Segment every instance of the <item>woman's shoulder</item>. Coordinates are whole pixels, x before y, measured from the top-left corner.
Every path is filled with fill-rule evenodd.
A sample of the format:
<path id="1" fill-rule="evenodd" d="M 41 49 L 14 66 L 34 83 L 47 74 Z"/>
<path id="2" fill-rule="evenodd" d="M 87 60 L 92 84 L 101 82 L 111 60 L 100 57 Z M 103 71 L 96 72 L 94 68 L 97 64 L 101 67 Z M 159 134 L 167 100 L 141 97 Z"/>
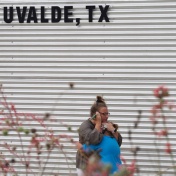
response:
<path id="1" fill-rule="evenodd" d="M 84 121 L 83 121 L 80 126 L 80 129 L 90 127 L 93 125 L 91 121 L 88 119 Z"/>
<path id="2" fill-rule="evenodd" d="M 84 120 L 81 124 L 82 125 L 90 124 L 91 123 L 89 119 Z"/>

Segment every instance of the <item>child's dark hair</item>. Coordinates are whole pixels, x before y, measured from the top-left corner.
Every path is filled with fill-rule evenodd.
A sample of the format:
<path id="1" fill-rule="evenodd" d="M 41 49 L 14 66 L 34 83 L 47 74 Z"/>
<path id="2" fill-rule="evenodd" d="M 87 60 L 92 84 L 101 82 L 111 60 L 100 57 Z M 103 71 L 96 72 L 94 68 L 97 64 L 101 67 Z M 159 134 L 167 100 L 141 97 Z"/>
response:
<path id="1" fill-rule="evenodd" d="M 91 117 L 98 111 L 100 111 L 98 110 L 102 107 L 107 107 L 107 106 L 102 96 L 98 96 L 97 95 L 96 100 L 92 106 L 91 105 L 90 113 L 90 117 Z"/>

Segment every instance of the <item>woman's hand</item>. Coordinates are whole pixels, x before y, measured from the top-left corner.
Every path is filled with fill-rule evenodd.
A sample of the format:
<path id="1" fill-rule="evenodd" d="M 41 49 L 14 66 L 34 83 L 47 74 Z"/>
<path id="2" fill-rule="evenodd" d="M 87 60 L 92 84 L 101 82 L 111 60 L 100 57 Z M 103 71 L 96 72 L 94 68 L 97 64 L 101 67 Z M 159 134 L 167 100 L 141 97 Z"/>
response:
<path id="1" fill-rule="evenodd" d="M 115 132 L 115 129 L 112 123 L 108 122 L 107 123 L 103 123 L 103 124 L 106 128 L 107 130 L 113 133 Z"/>
<path id="2" fill-rule="evenodd" d="M 82 144 L 80 142 L 76 142 L 76 147 L 79 151 L 82 147 Z"/>
<path id="3" fill-rule="evenodd" d="M 95 124 L 95 128 L 100 132 L 101 132 L 101 122 L 102 124 L 101 120 L 101 116 L 99 112 L 96 112 L 96 118 L 93 120 Z"/>
<path id="4" fill-rule="evenodd" d="M 101 116 L 99 112 L 96 112 L 96 118 L 94 120 L 95 124 L 98 124 L 96 123 L 101 124 Z"/>

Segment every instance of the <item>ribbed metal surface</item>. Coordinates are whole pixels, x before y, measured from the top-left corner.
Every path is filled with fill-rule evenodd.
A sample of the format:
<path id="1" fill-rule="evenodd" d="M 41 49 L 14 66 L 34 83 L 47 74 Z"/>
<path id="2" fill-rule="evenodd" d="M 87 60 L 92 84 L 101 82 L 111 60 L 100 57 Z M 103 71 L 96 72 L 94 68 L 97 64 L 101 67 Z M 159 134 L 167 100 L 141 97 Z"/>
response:
<path id="1" fill-rule="evenodd" d="M 111 114 L 110 119 L 119 124 L 119 129 L 123 137 L 122 154 L 130 163 L 134 158 L 130 149 L 130 143 L 128 139 L 128 130 L 133 127 L 135 121 L 137 120 L 138 110 L 142 110 L 143 114 L 139 126 L 132 135 L 134 145 L 141 147 L 137 157 L 137 164 L 140 170 L 139 176 L 155 175 L 158 170 L 158 158 L 154 142 L 154 138 L 151 128 L 151 123 L 149 119 L 151 106 L 156 102 L 151 91 L 159 85 L 166 85 L 170 90 L 170 100 L 175 100 L 176 93 L 175 89 L 176 77 L 176 29 L 176 2 L 168 0 L 127 1 L 83 1 L 79 0 L 75 1 L 33 0 L 12 0 L 14 1 L 1 0 L 0 5 L 0 81 L 3 85 L 5 94 L 8 101 L 12 102 L 16 105 L 18 112 L 29 112 L 41 115 L 52 112 L 52 118 L 58 120 L 59 123 L 48 122 L 48 125 L 58 134 L 70 134 L 66 128 L 59 121 L 71 126 L 76 130 L 84 119 L 89 118 L 89 108 L 95 99 L 96 95 L 103 95 L 107 102 Z M 51 6 L 60 6 L 73 5 L 73 9 L 74 17 L 81 17 L 81 22 L 79 26 L 74 23 L 45 23 L 20 24 L 17 20 L 17 15 L 14 15 L 15 22 L 8 24 L 3 21 L 3 6 L 12 7 L 35 6 L 37 10 L 42 6 L 48 7 L 46 14 L 49 19 Z M 51 157 L 48 172 L 56 165 L 60 175 L 70 175 L 64 155 L 59 156 L 56 151 Z M 175 129 L 176 126 L 174 113 L 169 113 L 168 125 L 174 158 L 176 154 Z M 158 142 L 161 153 L 161 158 L 162 171 L 172 166 L 170 155 L 165 154 L 165 140 L 161 138 Z M 110 23 L 105 22 L 98 23 L 100 12 L 97 6 L 106 4 L 110 5 L 109 13 Z M 72 172 L 71 175 L 75 174 L 74 164 L 75 154 L 75 150 L 67 141 L 65 149 L 68 156 L 73 159 L 69 161 Z M 88 23 L 88 13 L 85 7 L 87 5 L 96 5 L 97 8 L 94 14 L 94 22 Z M 20 144 L 17 135 L 13 134 L 7 138 L 1 135 L 1 141 L 7 141 L 13 137 L 13 143 L 18 147 Z M 25 174 L 25 170 L 17 163 L 20 175 Z M 37 128 L 42 132 L 35 122 L 31 122 L 28 126 Z M 169 169 L 165 175 L 170 176 L 174 175 L 173 169 Z M 70 90 L 69 83 L 74 83 L 74 88 Z M 38 170 L 34 161 L 34 170 L 37 174 Z M 71 134 L 77 141 L 77 133 Z M 24 137 L 26 144 L 29 142 L 29 138 Z M 7 152 L 3 148 L 1 152 Z"/>

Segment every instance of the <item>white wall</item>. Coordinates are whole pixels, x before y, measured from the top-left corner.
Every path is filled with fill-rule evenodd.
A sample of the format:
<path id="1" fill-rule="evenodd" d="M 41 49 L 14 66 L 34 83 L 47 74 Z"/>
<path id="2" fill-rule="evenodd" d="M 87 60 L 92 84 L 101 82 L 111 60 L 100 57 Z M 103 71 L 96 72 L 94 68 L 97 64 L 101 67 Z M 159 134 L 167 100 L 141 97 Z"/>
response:
<path id="1" fill-rule="evenodd" d="M 139 176 L 150 175 L 154 175 L 158 169 L 158 159 L 151 128 L 150 118 L 150 110 L 155 101 L 151 91 L 158 86 L 165 84 L 170 90 L 171 95 L 170 100 L 175 100 L 176 66 L 176 54 L 175 50 L 176 42 L 175 28 L 176 20 L 176 2 L 169 0 L 138 0 L 134 1 L 130 0 L 93 1 L 51 0 L 1 0 L 0 5 L 0 81 L 3 85 L 4 91 L 8 101 L 12 102 L 16 105 L 18 112 L 28 112 L 38 114 L 41 116 L 47 112 L 52 114 L 52 118 L 72 126 L 76 130 L 82 121 L 89 117 L 89 108 L 95 99 L 96 95 L 103 95 L 107 101 L 111 114 L 110 119 L 119 124 L 119 129 L 123 136 L 122 154 L 130 163 L 134 158 L 130 150 L 130 144 L 128 138 L 128 129 L 133 126 L 134 122 L 137 118 L 138 110 L 143 110 L 143 115 L 138 129 L 134 130 L 133 137 L 134 146 L 139 146 L 141 150 L 138 154 L 137 159 L 140 170 Z M 48 7 L 47 16 L 49 19 L 51 6 L 59 6 L 62 8 L 68 5 L 74 5 L 74 17 L 81 17 L 81 22 L 79 26 L 74 23 L 44 23 L 26 23 L 20 24 L 17 20 L 17 15 L 14 16 L 15 21 L 8 24 L 3 21 L 3 7 L 18 6 L 35 6 L 38 10 L 40 6 Z M 88 23 L 88 15 L 85 5 L 104 5 L 106 4 L 110 5 L 109 14 L 110 22 L 97 23 L 100 13 L 98 9 L 94 12 L 94 22 Z M 60 164 L 57 167 L 61 175 L 70 175 L 64 156 L 60 156 L 60 160 L 53 154 L 50 168 L 56 163 Z M 169 155 L 164 153 L 165 147 L 165 139 L 160 139 L 159 144 L 162 155 L 161 160 L 162 170 L 165 170 L 172 165 Z M 173 143 L 173 153 L 175 156 L 176 151 L 175 144 L 175 114 L 169 114 L 168 124 L 171 142 Z M 71 134 L 59 123 L 48 123 L 56 133 Z M 75 154 L 75 150 L 66 143 L 66 152 L 74 160 Z M 167 175 L 173 175 L 172 169 L 168 169 Z M 16 137 L 13 145 L 20 145 Z M 69 83 L 74 83 L 74 89 L 70 89 Z M 77 141 L 77 133 L 73 133 L 73 138 Z M 70 161 L 70 167 L 74 168 L 74 163 Z M 29 125 L 38 128 L 36 123 Z M 2 141 L 8 138 L 1 137 Z M 20 171 L 21 175 L 25 171 Z"/>

